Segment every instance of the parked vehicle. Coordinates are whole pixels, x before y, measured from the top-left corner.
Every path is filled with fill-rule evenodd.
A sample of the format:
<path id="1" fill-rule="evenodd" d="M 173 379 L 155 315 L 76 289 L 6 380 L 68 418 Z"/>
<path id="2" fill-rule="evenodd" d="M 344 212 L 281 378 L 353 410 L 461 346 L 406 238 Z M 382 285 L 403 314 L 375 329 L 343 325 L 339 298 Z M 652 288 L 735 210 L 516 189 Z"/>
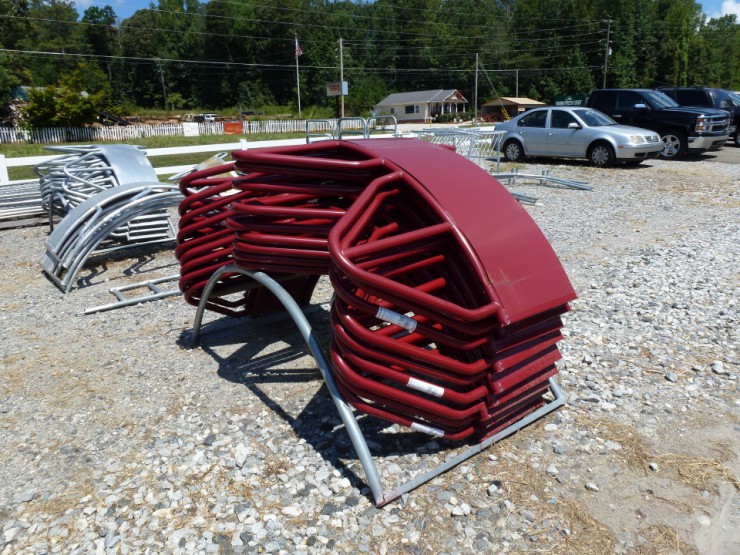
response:
<path id="1" fill-rule="evenodd" d="M 682 106 L 707 107 L 711 107 L 727 111 L 730 115 L 730 119 L 729 134 L 735 145 L 740 147 L 740 96 L 731 91 L 708 87 L 697 86 L 695 87 L 660 87 L 658 90 L 669 96 Z"/>
<path id="2" fill-rule="evenodd" d="M 649 89 L 603 89 L 593 91 L 586 101 L 586 105 L 606 113 L 622 124 L 633 125 L 651 130 L 660 134 L 663 144 L 662 157 L 666 159 L 679 159 L 688 153 L 696 154 L 720 148 L 729 138 L 729 116 L 727 112 L 711 108 L 680 107 L 674 100 L 660 91 Z"/>
<path id="3" fill-rule="evenodd" d="M 211 123 L 217 121 L 218 114 L 214 113 L 201 113 L 201 114 L 196 115 L 195 120 L 199 122 Z"/>
<path id="4" fill-rule="evenodd" d="M 504 155 L 508 161 L 520 161 L 526 156 L 539 156 L 577 158 L 587 158 L 593 165 L 602 167 L 621 162 L 637 165 L 647 158 L 657 158 L 663 146 L 657 133 L 644 129 L 621 125 L 605 114 L 591 108 L 577 107 L 543 107 L 530 110 L 508 121 L 496 125 L 496 130 L 507 131 L 499 140 Z"/>

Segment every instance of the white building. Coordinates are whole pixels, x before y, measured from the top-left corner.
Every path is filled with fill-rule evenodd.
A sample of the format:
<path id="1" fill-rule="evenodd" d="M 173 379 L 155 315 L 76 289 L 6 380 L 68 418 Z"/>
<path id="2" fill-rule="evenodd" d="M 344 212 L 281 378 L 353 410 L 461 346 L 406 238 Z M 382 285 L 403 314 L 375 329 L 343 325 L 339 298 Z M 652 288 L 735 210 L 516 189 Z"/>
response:
<path id="1" fill-rule="evenodd" d="M 374 106 L 374 114 L 379 115 L 394 115 L 398 122 L 431 122 L 436 117 L 442 114 L 464 112 L 467 101 L 459 90 L 450 89 L 446 90 L 433 90 L 391 94 Z"/>

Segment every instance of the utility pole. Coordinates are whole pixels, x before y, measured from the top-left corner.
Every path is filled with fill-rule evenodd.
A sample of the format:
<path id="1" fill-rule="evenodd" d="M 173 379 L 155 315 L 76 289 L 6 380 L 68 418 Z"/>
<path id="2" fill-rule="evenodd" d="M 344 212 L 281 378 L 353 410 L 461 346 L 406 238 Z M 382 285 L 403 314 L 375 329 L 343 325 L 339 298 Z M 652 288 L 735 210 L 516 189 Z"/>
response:
<path id="1" fill-rule="evenodd" d="M 343 39 L 341 38 L 339 39 L 340 57 L 340 85 L 341 107 L 341 117 L 343 118 L 345 115 L 345 109 L 344 88 L 343 65 Z"/>
<path id="2" fill-rule="evenodd" d="M 474 122 L 477 122 L 477 117 L 478 95 L 478 53 L 476 53 L 475 70 L 475 77 L 474 100 Z"/>
<path id="3" fill-rule="evenodd" d="M 515 71 L 515 97 L 519 98 L 519 71 L 517 68 Z"/>
<path id="4" fill-rule="evenodd" d="M 157 63 L 160 75 L 161 82 L 163 91 L 163 104 L 165 111 L 167 108 L 167 95 L 166 90 L 165 81 L 162 68 L 161 61 L 158 57 L 157 59 Z"/>
<path id="5" fill-rule="evenodd" d="M 610 52 L 610 28 L 611 20 L 606 20 L 607 24 L 607 30 L 605 50 L 604 70 L 603 75 L 603 81 L 602 88 L 606 88 L 606 84 L 608 63 L 608 59 Z"/>
<path id="6" fill-rule="evenodd" d="M 295 49 L 296 71 L 297 100 L 298 111 L 300 120 L 302 118 L 301 107 L 300 83 L 299 68 L 299 56 L 303 53 L 299 45 L 297 34 L 295 36 Z"/>

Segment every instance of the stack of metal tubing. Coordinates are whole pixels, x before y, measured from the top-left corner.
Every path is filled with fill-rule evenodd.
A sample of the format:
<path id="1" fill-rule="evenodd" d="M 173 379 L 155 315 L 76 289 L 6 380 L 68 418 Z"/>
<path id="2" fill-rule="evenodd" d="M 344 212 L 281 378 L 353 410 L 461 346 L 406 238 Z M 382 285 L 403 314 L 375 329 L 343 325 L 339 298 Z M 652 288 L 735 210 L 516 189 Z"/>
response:
<path id="1" fill-rule="evenodd" d="M 561 318 L 575 294 L 557 258 L 541 231 L 508 191 L 483 170 L 447 148 L 414 140 L 380 139 L 369 141 L 324 141 L 301 146 L 233 152 L 235 164 L 190 175 L 181 181 L 181 241 L 177 251 L 182 267 L 181 287 L 187 300 L 196 305 L 211 272 L 226 264 L 267 272 L 290 285 L 299 302 L 307 303 L 318 276 L 328 273 L 336 294 L 331 306 L 331 357 L 335 381 L 346 400 L 360 411 L 437 436 L 455 440 L 489 437 L 542 405 L 560 356 Z M 227 276 L 210 297 L 208 307 L 221 313 L 257 315 L 271 308 L 264 292 L 240 276 Z M 218 298 L 222 294 L 233 294 L 232 279 L 249 292 L 235 306 Z M 216 177 L 234 168 L 238 177 Z"/>
<path id="2" fill-rule="evenodd" d="M 179 287 L 188 303 L 197 305 L 209 279 L 218 269 L 233 262 L 234 232 L 225 224 L 231 213 L 229 206 L 231 202 L 247 194 L 233 188 L 233 162 L 223 165 L 205 169 L 188 174 L 179 181 L 180 192 L 184 197 L 178 208 L 180 219 L 175 253 L 180 265 Z M 244 291 L 246 286 L 252 281 L 238 274 L 231 274 L 222 276 L 208 302 L 208 309 L 230 316 L 237 316 L 242 313 L 245 302 L 243 293 L 236 299 L 231 298 L 235 292 Z"/>
<path id="3" fill-rule="evenodd" d="M 141 149 L 132 145 L 65 145 L 44 147 L 48 150 L 65 153 L 63 155 L 37 165 L 34 169 L 39 176 L 42 206 L 50 214 L 65 216 L 88 199 L 111 188 L 138 183 L 152 184 L 158 182 L 156 172 Z M 122 243 L 142 243 L 172 240 L 173 231 L 166 208 L 137 216 L 109 234 L 110 238 Z"/>

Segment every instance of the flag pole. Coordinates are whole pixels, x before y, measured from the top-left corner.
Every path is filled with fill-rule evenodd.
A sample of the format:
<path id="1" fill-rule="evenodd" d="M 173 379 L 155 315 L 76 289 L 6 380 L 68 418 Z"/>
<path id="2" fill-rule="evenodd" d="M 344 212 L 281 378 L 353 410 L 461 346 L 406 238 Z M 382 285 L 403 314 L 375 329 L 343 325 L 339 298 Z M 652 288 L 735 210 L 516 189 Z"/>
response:
<path id="1" fill-rule="evenodd" d="M 300 82 L 299 75 L 299 57 L 302 53 L 298 42 L 297 33 L 295 36 L 295 54 L 296 70 L 297 92 L 298 109 L 299 115 L 299 119 L 302 119 L 301 110 Z"/>

